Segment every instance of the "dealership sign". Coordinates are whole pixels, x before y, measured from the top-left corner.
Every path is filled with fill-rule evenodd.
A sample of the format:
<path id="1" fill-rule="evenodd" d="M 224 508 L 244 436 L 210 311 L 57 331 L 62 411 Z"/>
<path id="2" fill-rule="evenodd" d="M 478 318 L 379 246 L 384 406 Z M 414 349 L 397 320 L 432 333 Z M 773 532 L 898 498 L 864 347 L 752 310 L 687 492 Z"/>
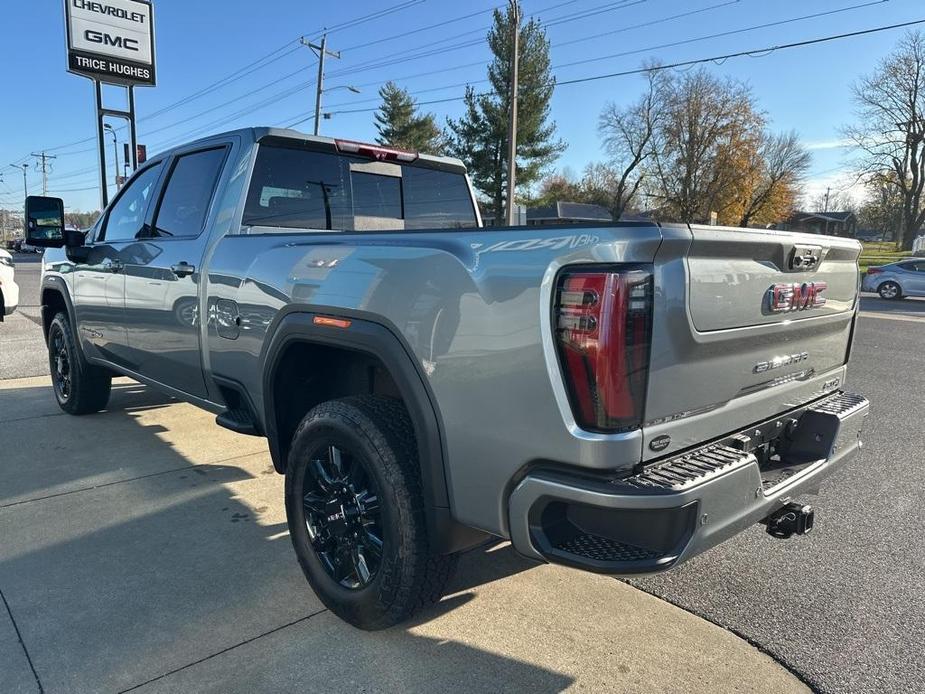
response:
<path id="1" fill-rule="evenodd" d="M 68 68 L 70 72 L 92 78 L 101 82 L 124 85 L 155 85 L 155 59 L 153 17 L 153 9 L 149 0 L 65 0 L 68 49 Z"/>

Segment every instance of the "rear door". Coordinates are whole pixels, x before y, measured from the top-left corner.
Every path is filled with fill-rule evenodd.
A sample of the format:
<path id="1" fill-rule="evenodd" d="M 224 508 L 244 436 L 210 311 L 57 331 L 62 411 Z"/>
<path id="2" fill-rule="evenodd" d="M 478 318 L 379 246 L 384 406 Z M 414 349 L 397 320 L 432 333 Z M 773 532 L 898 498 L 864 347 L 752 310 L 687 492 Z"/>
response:
<path id="1" fill-rule="evenodd" d="M 901 278 L 903 290 L 906 294 L 920 296 L 925 295 L 925 260 L 909 261 L 899 265 L 903 272 Z"/>
<path id="2" fill-rule="evenodd" d="M 200 269 L 208 238 L 206 231 L 218 181 L 229 151 L 230 145 L 218 144 L 179 153 L 166 164 L 166 177 L 150 223 L 127 251 L 125 261 L 127 338 L 134 370 L 147 377 L 186 393 L 203 398 L 207 396 L 200 349 Z"/>
<path id="3" fill-rule="evenodd" d="M 695 226 L 667 227 L 656 259 L 655 274 L 656 290 L 650 374 L 645 415 L 645 439 L 669 436 L 671 451 L 700 443 L 784 411 L 839 387 L 843 378 L 853 326 L 858 284 L 857 260 L 861 246 L 854 240 L 783 232 Z M 646 446 L 645 457 L 657 455 Z"/>

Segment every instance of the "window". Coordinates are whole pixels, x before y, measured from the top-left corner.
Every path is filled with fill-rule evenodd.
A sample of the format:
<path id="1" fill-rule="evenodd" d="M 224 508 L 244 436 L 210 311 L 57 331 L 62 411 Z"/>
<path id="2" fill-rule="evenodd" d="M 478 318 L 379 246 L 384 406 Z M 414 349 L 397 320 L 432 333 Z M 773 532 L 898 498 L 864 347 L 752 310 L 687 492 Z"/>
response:
<path id="1" fill-rule="evenodd" d="M 290 148 L 263 145 L 259 149 L 244 213 L 243 224 L 248 225 L 290 228 L 325 229 L 339 229 L 352 228 L 349 192 L 343 163 L 337 155 Z"/>
<path id="2" fill-rule="evenodd" d="M 368 159 L 278 145 L 262 144 L 258 152 L 243 216 L 243 225 L 303 229 L 346 230 L 371 230 L 469 228 L 476 227 L 476 216 L 470 192 L 462 172 L 436 170 L 422 166 L 377 162 Z"/>
<path id="3" fill-rule="evenodd" d="M 354 171 L 351 174 L 353 202 L 353 211 L 356 216 L 402 219 L 402 182 L 401 177 Z"/>
<path id="4" fill-rule="evenodd" d="M 200 234 L 204 227 L 211 200 L 226 153 L 226 148 L 217 148 L 179 156 L 172 169 L 157 214 L 151 235 L 159 237 L 194 237 Z"/>
<path id="5" fill-rule="evenodd" d="M 410 166 L 403 168 L 405 229 L 447 228 L 471 228 L 476 226 L 476 219 L 470 191 L 462 174 Z"/>
<path id="6" fill-rule="evenodd" d="M 108 213 L 106 224 L 102 238 L 108 242 L 112 242 L 134 240 L 144 224 L 144 220 L 148 205 L 162 168 L 160 162 L 144 170 L 136 176 L 122 192 Z"/>
<path id="7" fill-rule="evenodd" d="M 925 262 L 921 263 L 917 263 L 913 261 L 906 261 L 908 262 L 899 263 L 898 267 L 906 271 L 910 272 L 925 271 Z"/>

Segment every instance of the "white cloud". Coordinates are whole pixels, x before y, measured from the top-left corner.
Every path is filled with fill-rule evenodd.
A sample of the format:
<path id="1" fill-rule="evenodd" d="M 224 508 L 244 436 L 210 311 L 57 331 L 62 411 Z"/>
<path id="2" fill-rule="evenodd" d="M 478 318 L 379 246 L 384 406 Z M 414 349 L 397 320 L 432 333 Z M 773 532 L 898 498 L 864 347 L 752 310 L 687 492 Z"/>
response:
<path id="1" fill-rule="evenodd" d="M 829 140 L 810 142 L 805 143 L 805 148 L 811 151 L 822 150 L 841 149 L 850 148 L 852 145 L 850 141 L 843 139 L 836 140 Z"/>

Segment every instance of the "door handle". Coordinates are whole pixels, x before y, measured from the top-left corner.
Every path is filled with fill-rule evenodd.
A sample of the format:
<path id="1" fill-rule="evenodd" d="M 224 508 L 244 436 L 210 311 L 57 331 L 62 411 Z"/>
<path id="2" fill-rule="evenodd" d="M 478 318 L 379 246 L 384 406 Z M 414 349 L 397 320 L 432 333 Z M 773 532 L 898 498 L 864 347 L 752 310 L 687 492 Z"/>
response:
<path id="1" fill-rule="evenodd" d="M 179 278 L 180 278 L 192 275 L 195 271 L 195 266 L 192 265 L 184 261 L 171 266 L 171 271 Z"/>

